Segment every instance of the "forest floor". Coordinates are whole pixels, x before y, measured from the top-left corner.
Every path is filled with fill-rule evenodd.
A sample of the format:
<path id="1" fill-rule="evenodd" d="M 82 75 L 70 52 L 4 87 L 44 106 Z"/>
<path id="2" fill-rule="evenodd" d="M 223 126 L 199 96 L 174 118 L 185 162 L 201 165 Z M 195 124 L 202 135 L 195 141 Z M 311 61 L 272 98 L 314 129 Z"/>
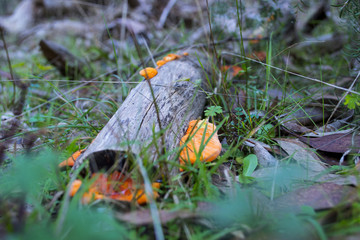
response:
<path id="1" fill-rule="evenodd" d="M 200 0 L 194 1 L 136 0 L 118 1 L 114 0 L 54 1 L 38 0 L 0 1 L 0 64 L 0 239 L 274 239 L 360 239 L 359 161 L 360 155 L 360 95 L 359 30 L 358 15 L 360 4 L 356 1 L 309 1 Z M 173 62 L 190 60 L 202 67 L 206 89 L 201 114 L 185 139 L 189 145 L 179 143 L 175 149 L 158 149 L 166 132 L 153 129 L 150 134 L 152 141 L 137 147 L 139 152 L 124 151 L 110 163 L 104 160 L 109 156 L 100 156 L 95 170 L 87 161 L 75 163 L 91 146 L 97 147 L 109 121 L 135 87 L 146 80 L 138 72 L 145 67 L 156 68 L 168 54 L 177 54 Z M 193 163 L 188 163 L 189 152 L 183 154 L 184 149 L 194 147 L 192 131 L 202 132 Z M 133 146 L 140 143 L 115 139 L 117 145 Z M 190 123 L 182 122 L 181 129 L 186 130 Z M 210 158 L 205 155 L 205 151 L 216 152 Z M 154 157 L 151 147 L 155 147 L 158 155 Z M 185 132 L 176 133 L 180 140 Z M 179 82 L 191 82 L 180 77 Z"/>

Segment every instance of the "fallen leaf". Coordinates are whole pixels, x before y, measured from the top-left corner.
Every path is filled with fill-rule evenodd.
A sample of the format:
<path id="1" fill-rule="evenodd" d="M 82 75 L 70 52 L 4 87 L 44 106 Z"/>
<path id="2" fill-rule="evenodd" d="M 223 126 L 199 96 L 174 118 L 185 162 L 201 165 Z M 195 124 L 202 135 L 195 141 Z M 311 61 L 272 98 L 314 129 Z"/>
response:
<path id="1" fill-rule="evenodd" d="M 317 150 L 320 150 L 325 152 L 338 153 L 344 153 L 350 149 L 351 149 L 351 152 L 356 152 L 360 151 L 360 135 L 356 135 L 349 133 L 336 133 L 338 134 L 334 134 L 321 137 L 317 138 L 313 138 L 299 137 L 300 141 L 301 141 L 309 145 Z"/>
<path id="2" fill-rule="evenodd" d="M 261 145 L 257 143 L 253 143 L 255 144 L 254 150 L 256 157 L 257 155 L 259 165 L 262 167 L 270 167 L 276 165 L 276 163 L 279 161 L 274 157 Z"/>
<path id="3" fill-rule="evenodd" d="M 297 166 L 285 165 L 279 165 L 278 167 L 260 168 L 253 172 L 251 176 L 257 178 L 261 181 L 271 181 L 275 174 L 285 175 L 281 178 L 285 178 L 286 182 L 297 182 L 301 184 L 305 182 L 322 183 L 326 182 L 328 183 L 332 183 L 340 185 L 351 185 L 358 186 L 358 180 L 356 176 L 352 175 L 341 175 L 329 173 L 322 173 L 306 170 Z M 294 187 L 293 183 L 290 184 Z"/>
<path id="4" fill-rule="evenodd" d="M 356 188 L 348 186 L 343 186 L 332 183 L 324 183 L 320 184 L 317 184 L 310 187 L 302 188 L 286 194 L 276 199 L 274 204 L 278 207 L 283 208 L 289 208 L 293 209 L 295 208 L 299 208 L 303 206 L 309 206 L 316 210 L 320 210 L 332 208 L 342 203 L 351 203 L 357 199 L 357 192 Z"/>
<path id="5" fill-rule="evenodd" d="M 311 133 L 312 131 L 312 130 L 293 121 L 286 122 L 282 121 L 281 125 L 288 129 L 294 132 L 303 134 L 306 133 Z"/>
<path id="6" fill-rule="evenodd" d="M 352 129 L 348 129 L 339 131 L 328 132 L 318 131 L 319 130 L 315 131 L 312 131 L 301 136 L 306 137 L 320 137 L 336 134 L 348 134 L 354 131 L 354 128 L 350 128 Z"/>
<path id="7" fill-rule="evenodd" d="M 296 139 L 287 139 L 283 138 L 281 139 L 275 139 L 278 143 L 289 155 L 291 157 L 295 160 L 305 168 L 316 172 L 320 172 L 324 170 L 325 170 L 324 164 L 321 161 L 316 155 L 316 154 L 309 149 L 308 146 Z"/>
<path id="8" fill-rule="evenodd" d="M 321 135 L 319 136 L 329 135 L 336 132 L 337 133 L 343 133 L 352 131 L 349 129 L 341 131 L 337 131 L 342 127 L 347 125 L 349 120 L 351 120 L 354 114 L 354 110 L 351 110 L 346 112 L 342 115 L 338 116 L 338 119 L 334 119 L 331 123 L 323 126 L 319 128 L 315 131 L 314 130 L 313 135 Z"/>

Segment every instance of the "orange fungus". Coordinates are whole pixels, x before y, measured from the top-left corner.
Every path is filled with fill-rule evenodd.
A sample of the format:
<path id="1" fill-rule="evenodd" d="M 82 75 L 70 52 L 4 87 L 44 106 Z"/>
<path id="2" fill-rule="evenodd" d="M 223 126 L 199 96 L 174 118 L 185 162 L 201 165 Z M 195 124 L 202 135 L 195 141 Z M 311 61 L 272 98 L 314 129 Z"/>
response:
<path id="1" fill-rule="evenodd" d="M 163 60 L 160 60 L 156 62 L 156 63 L 158 67 L 162 66 L 167 62 Z"/>
<path id="2" fill-rule="evenodd" d="M 144 192 L 143 187 L 137 188 L 131 178 L 125 178 L 125 176 L 119 172 L 115 171 L 115 172 L 111 174 L 98 173 L 91 175 L 95 180 L 91 186 L 90 186 L 88 191 L 83 194 L 82 199 L 82 204 L 87 204 L 94 200 L 103 199 L 112 199 L 114 200 L 131 202 L 133 199 L 137 201 L 138 204 L 144 204 L 148 202 L 147 196 Z M 80 180 L 75 180 L 71 187 L 70 196 L 74 196 L 77 190 L 80 188 L 81 182 Z M 159 195 L 156 190 L 160 187 L 160 183 L 153 183 L 153 197 L 156 199 Z"/>
<path id="3" fill-rule="evenodd" d="M 171 54 L 173 53 L 169 54 L 162 59 L 166 62 L 167 62 L 175 60 L 179 58 L 180 58 L 180 56 L 176 54 Z"/>
<path id="4" fill-rule="evenodd" d="M 146 79 L 150 79 L 157 75 L 157 70 L 154 68 L 148 67 L 144 69 L 143 69 L 138 73 Z"/>
<path id="5" fill-rule="evenodd" d="M 70 191 L 69 194 L 70 196 L 74 196 L 76 193 L 80 188 L 82 184 L 82 181 L 80 180 L 77 180 L 73 181 L 70 187 Z"/>
<path id="6" fill-rule="evenodd" d="M 222 147 L 217 134 L 215 125 L 207 122 L 207 120 L 194 120 L 189 122 L 189 126 L 186 132 L 185 136 L 183 136 L 180 142 L 180 146 L 186 145 L 181 151 L 179 160 L 181 165 L 188 163 L 194 164 L 198 156 L 201 162 L 210 162 L 216 159 L 219 155 Z"/>
<path id="7" fill-rule="evenodd" d="M 76 160 L 85 150 L 86 149 L 81 149 L 83 150 L 79 150 L 74 153 L 66 160 L 65 160 L 58 165 L 60 167 L 64 167 L 68 166 L 70 167 L 74 166 L 74 164 Z"/>

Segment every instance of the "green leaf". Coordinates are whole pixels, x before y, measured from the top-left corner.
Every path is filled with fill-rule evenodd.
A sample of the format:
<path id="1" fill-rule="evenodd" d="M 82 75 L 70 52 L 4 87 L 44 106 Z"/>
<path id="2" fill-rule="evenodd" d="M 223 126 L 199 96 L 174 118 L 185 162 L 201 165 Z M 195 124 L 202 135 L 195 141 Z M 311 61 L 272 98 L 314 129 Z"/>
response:
<path id="1" fill-rule="evenodd" d="M 273 138 L 275 137 L 274 126 L 271 124 L 269 123 L 263 126 L 258 130 L 257 135 L 262 139 L 268 137 Z"/>
<path id="2" fill-rule="evenodd" d="M 208 117 L 213 117 L 217 115 L 218 114 L 222 113 L 222 107 L 220 106 L 210 106 L 206 109 L 208 110 L 205 110 L 205 116 Z"/>
<path id="3" fill-rule="evenodd" d="M 255 180 L 255 178 L 253 177 L 241 175 L 239 175 L 239 182 L 243 184 L 250 184 L 254 182 Z"/>
<path id="4" fill-rule="evenodd" d="M 258 162 L 257 158 L 255 154 L 251 154 L 249 155 L 243 159 L 243 171 L 242 175 L 245 176 L 249 177 L 253 173 L 256 168 L 258 164 Z"/>
<path id="5" fill-rule="evenodd" d="M 350 94 L 346 96 L 345 99 L 344 105 L 345 105 L 350 109 L 355 109 L 356 106 L 360 106 L 360 96 L 358 95 L 352 94 Z"/>

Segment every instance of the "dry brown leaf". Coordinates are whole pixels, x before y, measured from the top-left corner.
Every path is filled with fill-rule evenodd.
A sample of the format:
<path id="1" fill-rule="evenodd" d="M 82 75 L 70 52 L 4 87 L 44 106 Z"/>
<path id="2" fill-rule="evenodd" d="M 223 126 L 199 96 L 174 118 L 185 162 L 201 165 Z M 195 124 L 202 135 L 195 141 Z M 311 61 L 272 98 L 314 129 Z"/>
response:
<path id="1" fill-rule="evenodd" d="M 305 143 L 311 146 L 317 150 L 320 150 L 325 152 L 338 153 L 344 153 L 350 149 L 351 149 L 351 152 L 356 152 L 360 151 L 360 135 L 356 135 L 349 133 L 336 133 L 338 134 L 334 134 L 321 137 L 317 138 L 313 138 L 299 137 L 300 140 Z"/>
<path id="2" fill-rule="evenodd" d="M 343 186 L 332 183 L 321 183 L 323 184 L 312 185 L 314 186 L 299 189 L 284 195 L 276 199 L 275 205 L 281 208 L 292 208 L 290 209 L 299 208 L 305 205 L 313 208 L 316 210 L 328 209 L 336 206 L 342 203 L 351 203 L 358 198 L 356 188 L 348 186 Z"/>
<path id="3" fill-rule="evenodd" d="M 281 139 L 275 139 L 278 143 L 289 155 L 306 169 L 308 169 L 316 172 L 320 172 L 326 169 L 321 161 L 316 155 L 315 153 L 310 150 L 309 150 L 308 146 L 307 146 L 298 140 L 296 139 L 287 139 L 283 138 Z"/>
<path id="4" fill-rule="evenodd" d="M 330 173 L 321 173 L 307 170 L 303 169 L 299 169 L 289 166 L 280 165 L 279 167 L 260 168 L 253 172 L 251 176 L 260 180 L 265 181 L 271 180 L 274 176 L 274 174 L 279 174 L 284 173 L 285 177 L 288 182 L 297 182 L 301 184 L 305 182 L 322 183 L 332 183 L 340 185 L 351 185 L 358 186 L 358 180 L 356 176 L 352 175 L 347 176 L 334 174 Z"/>
<path id="5" fill-rule="evenodd" d="M 293 121 L 288 121 L 290 122 L 283 122 L 282 125 L 288 129 L 294 132 L 302 134 L 307 133 L 311 133 L 312 131 L 312 130 Z"/>

